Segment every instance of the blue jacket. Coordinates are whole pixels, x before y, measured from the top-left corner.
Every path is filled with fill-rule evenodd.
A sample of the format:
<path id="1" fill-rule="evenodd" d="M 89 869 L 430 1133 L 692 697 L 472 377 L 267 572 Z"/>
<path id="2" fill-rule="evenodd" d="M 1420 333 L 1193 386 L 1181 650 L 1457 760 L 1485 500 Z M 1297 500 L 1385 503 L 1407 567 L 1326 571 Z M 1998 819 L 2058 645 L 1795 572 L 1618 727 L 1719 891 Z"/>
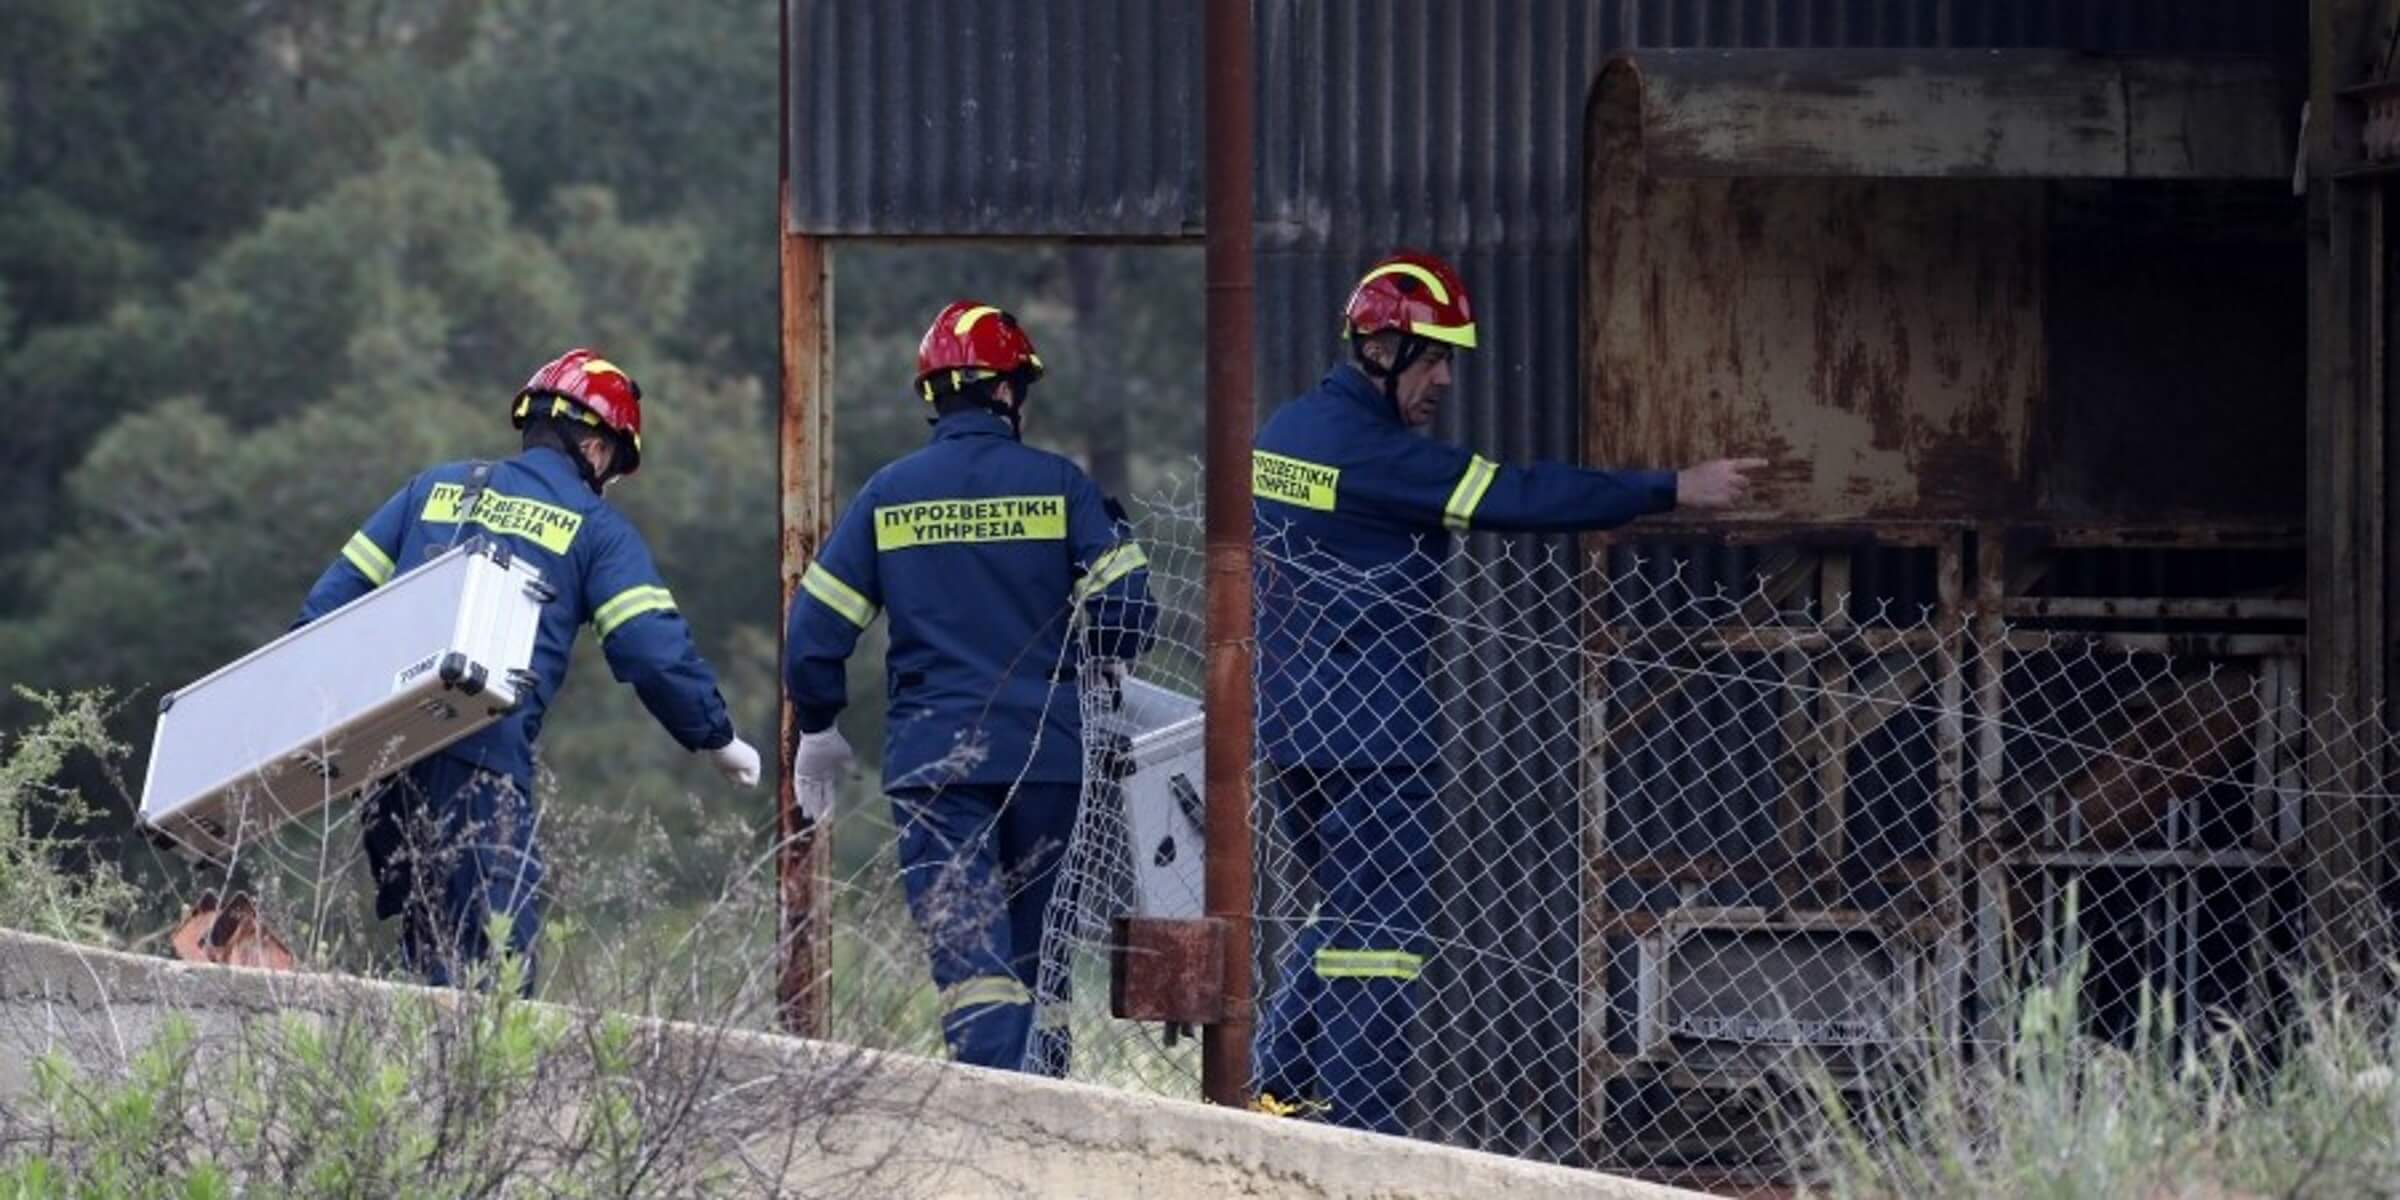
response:
<path id="1" fill-rule="evenodd" d="M 1084 775 L 1076 675 L 1085 653 L 1128 660 L 1145 650 L 1156 620 L 1145 557 L 1089 478 L 1070 460 L 1019 444 L 1005 419 L 978 410 L 941 417 L 928 446 L 877 471 L 848 507 L 802 578 L 788 618 L 785 681 L 801 731 L 826 729 L 847 701 L 844 663 L 878 611 L 889 612 L 888 705 L 883 771 L 886 790 L 957 783 L 1074 782 Z M 1078 605 L 1089 616 L 1084 639 L 1068 639 Z"/>
<path id="2" fill-rule="evenodd" d="M 615 678 L 632 686 L 654 717 L 688 750 L 714 749 L 735 736 L 714 672 L 696 651 L 691 634 L 633 525 L 585 484 L 564 452 L 538 447 L 497 463 L 473 515 L 474 533 L 503 534 L 515 554 L 536 566 L 558 594 L 545 605 L 531 664 L 539 685 L 508 718 L 447 748 L 445 754 L 529 784 L 544 713 L 567 675 L 573 642 L 581 626 L 593 624 Z M 304 603 L 294 627 L 313 621 L 442 552 L 458 528 L 459 495 L 471 464 L 456 461 L 419 474 L 375 512 L 320 577 Z"/>
<path id="3" fill-rule="evenodd" d="M 1675 475 L 1669 471 L 1603 471 L 1556 464 L 1505 467 L 1461 448 L 1410 433 L 1376 383 L 1345 363 L 1274 415 L 1256 437 L 1253 466 L 1258 630 L 1257 688 L 1260 752 L 1275 765 L 1313 767 L 1423 765 L 1436 759 L 1436 701 L 1427 679 L 1451 533 L 1465 531 L 1558 532 L 1609 528 L 1675 506 Z"/>

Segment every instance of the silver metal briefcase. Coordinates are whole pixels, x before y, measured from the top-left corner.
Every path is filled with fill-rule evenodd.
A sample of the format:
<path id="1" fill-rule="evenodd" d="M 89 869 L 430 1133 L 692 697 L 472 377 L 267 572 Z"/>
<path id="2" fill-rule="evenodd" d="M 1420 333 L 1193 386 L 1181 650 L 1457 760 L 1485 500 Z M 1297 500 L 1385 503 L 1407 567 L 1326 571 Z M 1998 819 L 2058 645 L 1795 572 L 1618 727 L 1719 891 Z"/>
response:
<path id="1" fill-rule="evenodd" d="M 1205 729 L 1199 700 L 1134 678 L 1125 682 L 1120 720 L 1130 737 L 1130 770 L 1121 784 L 1135 893 L 1134 915 L 1161 918 L 1195 918 L 1204 915 L 1205 811 L 1203 797 Z"/>
<path id="2" fill-rule="evenodd" d="M 354 601 L 163 698 L 143 789 L 140 822 L 192 854 L 224 861 L 246 842 L 389 776 L 505 717 L 532 689 L 531 661 L 543 605 L 554 595 L 536 568 L 514 557 L 504 541 L 478 539 L 437 556 Z"/>

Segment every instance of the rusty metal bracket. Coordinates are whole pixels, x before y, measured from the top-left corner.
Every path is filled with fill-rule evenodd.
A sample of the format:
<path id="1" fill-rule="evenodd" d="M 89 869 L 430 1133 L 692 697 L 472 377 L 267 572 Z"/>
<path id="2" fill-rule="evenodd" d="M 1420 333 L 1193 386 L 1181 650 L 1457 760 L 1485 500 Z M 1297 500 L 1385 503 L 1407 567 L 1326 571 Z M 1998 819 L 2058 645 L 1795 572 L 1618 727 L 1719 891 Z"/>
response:
<path id="1" fill-rule="evenodd" d="M 1601 73 L 1618 103 L 1633 99 L 1643 165 L 1651 175 L 1916 177 L 1925 178 L 2286 179 L 2294 145 L 2279 89 L 2279 65 L 2269 57 L 2098 54 L 2045 50 L 1651 50 L 1614 58 Z"/>
<path id="2" fill-rule="evenodd" d="M 1190 1032 L 1188 1027 L 1223 1023 L 1229 1011 L 1222 985 L 1227 939 L 1225 922 L 1212 918 L 1170 919 L 1120 916 L 1112 924 L 1110 1001 L 1112 1015 L 1119 1019 L 1166 1022 L 1170 1037 Z"/>
<path id="3" fill-rule="evenodd" d="M 221 901 L 216 891 L 205 891 L 168 939 L 176 957 L 181 961 L 291 971 L 297 962 L 286 944 L 265 923 L 248 895 L 238 892 Z"/>

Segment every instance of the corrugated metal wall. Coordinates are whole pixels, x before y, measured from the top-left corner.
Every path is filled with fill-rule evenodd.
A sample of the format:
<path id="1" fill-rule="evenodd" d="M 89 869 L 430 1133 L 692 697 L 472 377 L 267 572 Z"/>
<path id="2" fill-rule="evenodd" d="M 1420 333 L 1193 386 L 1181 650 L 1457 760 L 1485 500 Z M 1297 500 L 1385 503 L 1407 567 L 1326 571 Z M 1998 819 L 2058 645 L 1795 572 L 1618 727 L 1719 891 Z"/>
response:
<path id="1" fill-rule="evenodd" d="M 1125 3 L 1120 0 L 1018 0 L 966 4 L 950 0 L 789 0 L 795 45 L 790 71 L 794 230 L 827 235 L 1164 238 L 1198 236 L 1202 211 L 1199 7 L 1193 3 Z"/>
<path id="2" fill-rule="evenodd" d="M 1335 359 L 1334 318 L 1344 290 L 1366 264 L 1396 244 L 1418 244 L 1454 257 L 1473 287 L 1485 349 L 1467 357 L 1440 432 L 1495 458 L 1577 458 L 1582 443 L 1578 311 L 1582 117 L 1589 84 L 1607 55 L 1628 47 L 2014 48 L 2299 54 L 2306 8 L 2241 0 L 1523 0 L 1493 4 L 1416 0 L 1259 0 L 1257 248 L 1261 414 L 1309 385 Z M 1193 236 L 1201 226 L 1198 4 L 1044 0 L 791 0 L 797 40 L 793 121 L 796 229 L 826 235 Z M 1545 760 L 1574 743 L 1576 665 L 1496 661 L 1488 688 L 1558 697 L 1532 720 L 1463 729 L 1459 763 L 1440 939 L 1501 951 L 1443 958 L 1431 1012 L 1420 1133 L 1500 1151 L 1577 1161 L 1579 807 L 1570 766 Z M 1454 600 L 1466 612 L 1500 595 L 1553 594 L 1564 580 L 1539 544 L 1483 542 L 1476 551 L 1511 563 Z M 1695 578 L 1738 580 L 1747 565 L 1733 552 L 1698 551 Z"/>
<path id="3" fill-rule="evenodd" d="M 1590 81 L 1607 54 L 1636 47 L 1860 48 L 1971 47 L 2297 54 L 2305 28 L 2304 8 L 2239 0 L 1522 0 L 1484 5 L 1418 0 L 1259 0 L 1258 223 L 1262 398 L 1304 389 L 1330 356 L 1333 304 L 1360 267 L 1393 244 L 1418 243 L 1456 257 L 1474 285 L 1490 350 L 1470 359 L 1450 428 L 1488 450 L 1573 456 L 1578 450 L 1574 251 L 1580 234 L 1582 113 Z M 1199 9 L 1196 0 L 1127 4 L 1112 0 L 792 0 L 794 230 L 825 235 L 1161 238 L 1197 236 L 1201 229 Z"/>

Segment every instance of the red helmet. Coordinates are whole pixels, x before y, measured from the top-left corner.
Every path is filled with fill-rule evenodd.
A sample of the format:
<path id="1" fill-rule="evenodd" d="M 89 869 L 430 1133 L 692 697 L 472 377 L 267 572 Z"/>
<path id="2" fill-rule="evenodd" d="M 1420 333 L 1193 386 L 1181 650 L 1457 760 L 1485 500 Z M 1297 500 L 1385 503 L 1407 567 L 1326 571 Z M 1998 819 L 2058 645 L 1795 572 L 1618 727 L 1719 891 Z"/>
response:
<path id="1" fill-rule="evenodd" d="M 1448 263 L 1431 255 L 1403 251 L 1377 264 L 1362 277 L 1345 306 L 1345 334 L 1363 336 L 1389 330 L 1444 343 L 1466 350 L 1477 347 L 1476 330 L 1464 281 Z"/>
<path id="2" fill-rule="evenodd" d="M 1041 376 L 1045 368 L 1029 337 L 1011 314 L 999 308 L 971 300 L 959 300 L 942 309 L 920 341 L 916 377 L 921 395 L 929 402 L 941 391 L 954 391 L 969 383 L 997 376 L 1021 376 L 1028 382 Z"/>
<path id="3" fill-rule="evenodd" d="M 630 476 L 637 469 L 641 453 L 641 388 L 620 368 L 587 348 L 574 348 L 543 366 L 525 384 L 515 401 L 511 424 L 521 429 L 530 415 L 538 413 L 578 420 L 619 434 L 631 450 L 620 474 Z"/>

